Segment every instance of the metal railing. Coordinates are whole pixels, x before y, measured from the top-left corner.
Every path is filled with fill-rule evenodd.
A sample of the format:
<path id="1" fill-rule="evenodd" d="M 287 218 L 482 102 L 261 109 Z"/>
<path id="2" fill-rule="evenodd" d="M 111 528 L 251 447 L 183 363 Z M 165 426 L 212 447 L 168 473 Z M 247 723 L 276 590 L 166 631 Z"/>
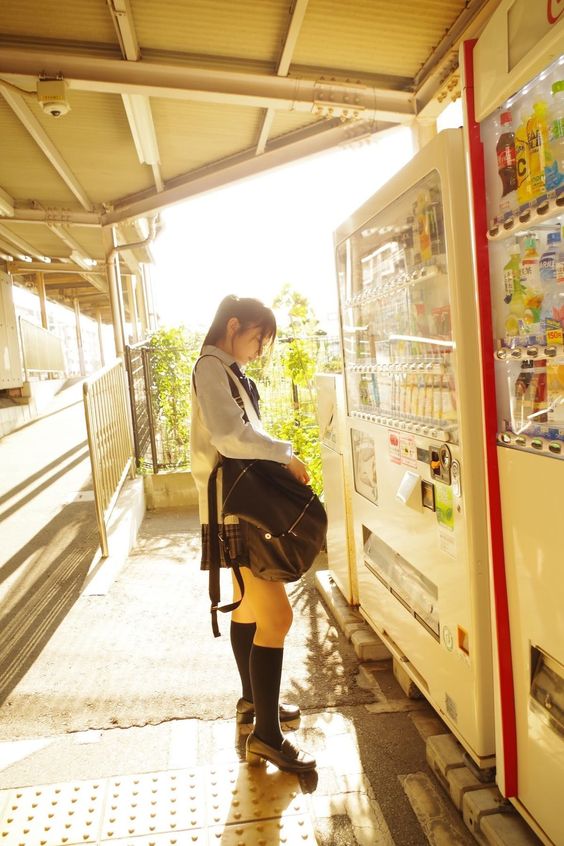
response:
<path id="1" fill-rule="evenodd" d="M 144 342 L 135 345 L 127 346 L 125 350 L 125 361 L 129 379 L 129 386 L 135 453 L 138 465 L 152 468 L 153 472 L 157 472 L 159 466 L 152 398 L 152 390 L 153 380 L 151 366 L 151 348 Z"/>
<path id="2" fill-rule="evenodd" d="M 19 321 L 25 379 L 27 381 L 30 373 L 36 374 L 43 373 L 65 373 L 66 367 L 62 340 L 49 331 L 20 317 Z"/>
<path id="3" fill-rule="evenodd" d="M 128 473 L 135 478 L 135 467 L 129 399 L 126 383 L 127 377 L 122 359 L 103 369 L 83 383 L 83 396 L 92 471 L 96 513 L 103 557 L 108 557 L 107 522 Z"/>

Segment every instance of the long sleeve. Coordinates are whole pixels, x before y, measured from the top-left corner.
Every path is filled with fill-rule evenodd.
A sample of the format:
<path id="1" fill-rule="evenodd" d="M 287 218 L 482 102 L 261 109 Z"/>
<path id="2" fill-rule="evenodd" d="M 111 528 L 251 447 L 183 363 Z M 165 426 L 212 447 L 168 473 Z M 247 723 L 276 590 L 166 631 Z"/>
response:
<path id="1" fill-rule="evenodd" d="M 292 447 L 290 442 L 275 439 L 243 420 L 241 409 L 232 396 L 225 367 L 216 357 L 208 356 L 200 360 L 194 375 L 196 392 L 202 421 L 209 434 L 211 445 L 225 457 L 265 459 L 287 464 L 292 456 Z"/>

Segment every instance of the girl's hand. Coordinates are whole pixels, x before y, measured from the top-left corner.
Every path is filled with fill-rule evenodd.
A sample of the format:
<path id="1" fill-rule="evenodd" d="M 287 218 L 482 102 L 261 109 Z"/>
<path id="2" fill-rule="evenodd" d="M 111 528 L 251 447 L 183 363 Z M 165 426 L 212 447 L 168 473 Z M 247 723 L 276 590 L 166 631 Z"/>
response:
<path id="1" fill-rule="evenodd" d="M 308 483 L 310 479 L 306 466 L 301 460 L 294 455 L 286 466 L 290 473 L 300 482 L 304 484 Z"/>

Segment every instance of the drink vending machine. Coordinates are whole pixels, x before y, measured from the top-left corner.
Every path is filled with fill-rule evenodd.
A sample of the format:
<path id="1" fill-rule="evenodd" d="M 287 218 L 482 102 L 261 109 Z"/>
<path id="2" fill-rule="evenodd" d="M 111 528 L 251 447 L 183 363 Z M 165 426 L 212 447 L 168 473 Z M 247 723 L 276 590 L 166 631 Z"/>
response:
<path id="1" fill-rule="evenodd" d="M 348 465 L 348 456 L 344 451 L 344 387 L 342 374 L 320 373 L 315 378 L 317 393 L 317 414 L 324 485 L 324 499 L 328 517 L 327 546 L 328 569 L 339 589 L 348 603 L 352 605 L 357 604 L 357 589 L 354 537 L 351 525 L 350 480 L 350 471 Z"/>
<path id="2" fill-rule="evenodd" d="M 561 806 L 564 790 L 564 198 L 564 9 L 561 4 L 503 0 L 475 45 L 465 45 L 464 78 L 474 218 L 485 410 L 496 653 L 496 740 L 498 784 L 546 844 L 564 845 L 564 819 Z"/>
<path id="3" fill-rule="evenodd" d="M 429 143 L 407 166 L 345 222 L 335 234 L 341 329 L 345 370 L 347 443 L 352 469 L 352 515 L 354 528 L 360 611 L 481 767 L 492 765 L 495 750 L 494 737 L 488 559 L 477 316 L 474 292 L 468 199 L 462 130 L 446 130 Z"/>

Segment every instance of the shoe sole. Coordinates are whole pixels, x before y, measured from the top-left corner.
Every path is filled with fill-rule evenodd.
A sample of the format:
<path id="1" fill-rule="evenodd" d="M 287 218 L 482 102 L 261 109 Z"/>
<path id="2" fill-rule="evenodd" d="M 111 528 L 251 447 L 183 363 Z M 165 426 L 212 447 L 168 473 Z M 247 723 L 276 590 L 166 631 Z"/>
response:
<path id="1" fill-rule="evenodd" d="M 254 713 L 246 713 L 236 712 L 236 722 L 239 724 L 252 724 L 254 721 Z M 301 714 L 296 715 L 298 716 L 284 718 L 280 716 L 280 722 L 285 724 L 290 723 L 296 723 L 301 719 Z"/>

